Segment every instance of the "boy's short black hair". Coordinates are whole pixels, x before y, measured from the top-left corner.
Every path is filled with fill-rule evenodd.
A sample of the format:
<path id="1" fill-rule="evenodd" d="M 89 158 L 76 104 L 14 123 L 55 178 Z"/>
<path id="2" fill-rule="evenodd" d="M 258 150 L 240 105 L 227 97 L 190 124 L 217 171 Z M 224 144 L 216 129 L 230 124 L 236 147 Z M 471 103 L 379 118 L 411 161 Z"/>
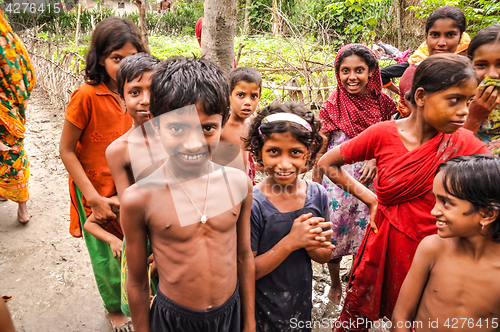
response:
<path id="1" fill-rule="evenodd" d="M 232 93 L 235 87 L 239 82 L 243 81 L 247 83 L 255 83 L 259 88 L 261 93 L 262 85 L 262 78 L 259 72 L 253 68 L 249 67 L 238 67 L 231 71 L 230 76 L 230 93 Z"/>
<path id="2" fill-rule="evenodd" d="M 147 53 L 138 53 L 127 57 L 121 61 L 116 75 L 117 86 L 117 90 L 119 94 L 123 99 L 124 95 L 124 86 L 126 82 L 130 82 L 137 78 L 141 79 L 143 74 L 147 72 L 152 72 L 156 66 L 160 63 L 159 59 L 152 55 Z"/>
<path id="3" fill-rule="evenodd" d="M 482 154 L 476 154 L 465 156 L 459 156 L 441 164 L 436 173 L 442 172 L 442 183 L 444 188 L 447 193 L 460 199 L 468 201 L 472 204 L 474 208 L 473 212 L 480 208 L 493 209 L 491 210 L 500 211 L 500 158 L 494 155 Z M 500 213 L 496 220 L 491 224 L 493 241 L 500 243 Z"/>
<path id="4" fill-rule="evenodd" d="M 223 117 L 223 125 L 229 116 L 229 89 L 228 78 L 224 71 L 214 62 L 206 59 L 199 59 L 183 57 L 172 57 L 157 66 L 153 74 L 150 92 L 150 112 L 155 117 L 160 115 L 183 107 L 189 105 L 201 104 L 206 114 L 211 115 L 219 114 Z"/>
<path id="5" fill-rule="evenodd" d="M 268 137 L 272 134 L 289 133 L 308 148 L 310 155 L 310 163 L 314 164 L 317 154 L 321 148 L 323 141 L 323 136 L 320 134 L 321 124 L 320 120 L 316 118 L 313 112 L 306 108 L 303 104 L 296 102 L 289 102 L 284 104 L 276 103 L 271 104 L 258 113 L 252 122 L 247 137 L 243 138 L 245 150 L 250 151 L 257 162 L 261 165 L 261 152 L 267 136 Z M 269 115 L 278 113 L 291 113 L 297 115 L 309 123 L 311 127 L 311 131 L 296 123 L 287 121 L 279 121 L 267 123 L 262 123 L 262 120 Z"/>

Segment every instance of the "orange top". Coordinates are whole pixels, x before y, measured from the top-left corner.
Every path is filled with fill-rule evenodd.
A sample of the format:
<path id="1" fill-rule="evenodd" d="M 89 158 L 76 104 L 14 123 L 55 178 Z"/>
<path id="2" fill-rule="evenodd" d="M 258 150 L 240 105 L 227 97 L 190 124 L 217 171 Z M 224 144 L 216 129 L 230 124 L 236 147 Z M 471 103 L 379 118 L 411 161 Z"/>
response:
<path id="1" fill-rule="evenodd" d="M 77 89 L 72 95 L 66 110 L 65 119 L 83 131 L 75 149 L 75 153 L 90 181 L 98 193 L 104 197 L 110 197 L 116 194 L 115 186 L 105 156 L 106 149 L 111 143 L 129 130 L 133 124 L 133 119 L 129 114 L 125 114 L 119 101 L 103 82 L 99 85 L 95 86 L 84 84 Z M 82 236 L 81 226 L 76 205 L 76 195 L 72 178 L 69 176 L 69 184 L 71 199 L 71 214 L 70 233 L 77 238 Z M 92 213 L 91 208 L 83 196 L 83 204 L 87 217 Z"/>

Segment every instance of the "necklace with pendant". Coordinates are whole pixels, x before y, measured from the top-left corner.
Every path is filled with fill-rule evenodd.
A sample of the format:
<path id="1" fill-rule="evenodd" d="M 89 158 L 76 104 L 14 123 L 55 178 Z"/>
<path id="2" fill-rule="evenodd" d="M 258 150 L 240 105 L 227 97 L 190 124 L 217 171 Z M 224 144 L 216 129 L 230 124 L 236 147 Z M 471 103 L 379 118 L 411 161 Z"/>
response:
<path id="1" fill-rule="evenodd" d="M 210 179 L 209 162 L 207 165 L 207 176 L 208 180 L 207 181 L 206 194 L 204 206 L 204 210 L 203 215 L 201 212 L 197 207 L 196 205 L 182 185 L 173 172 L 169 168 L 167 163 L 165 163 L 166 168 L 167 168 L 179 185 L 200 215 L 201 217 L 200 221 L 204 224 L 206 223 L 208 218 L 207 217 L 206 211 L 207 207 L 208 191 L 209 189 Z"/>

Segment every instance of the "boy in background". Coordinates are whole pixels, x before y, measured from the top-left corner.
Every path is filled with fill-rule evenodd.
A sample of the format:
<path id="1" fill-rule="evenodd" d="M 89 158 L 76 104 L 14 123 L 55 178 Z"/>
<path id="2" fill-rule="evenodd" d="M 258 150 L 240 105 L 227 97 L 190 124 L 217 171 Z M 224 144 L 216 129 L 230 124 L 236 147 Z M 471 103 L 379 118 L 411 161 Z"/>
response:
<path id="1" fill-rule="evenodd" d="M 243 144 L 241 137 L 246 134 L 248 127 L 248 119 L 253 115 L 257 108 L 260 101 L 262 85 L 262 80 L 261 76 L 255 69 L 248 67 L 240 67 L 233 70 L 230 75 L 230 103 L 232 111 L 221 135 L 221 142 L 225 142 L 234 144 L 239 147 L 242 154 L 245 167 L 247 173 L 253 182 L 255 177 L 255 165 L 252 157 L 250 153 L 244 151 Z"/>
<path id="2" fill-rule="evenodd" d="M 238 332 L 243 325 L 243 331 L 255 331 L 254 301 L 255 273 L 250 241 L 251 183 L 242 171 L 232 168 L 219 166 L 211 161 L 212 153 L 219 144 L 221 132 L 229 114 L 229 87 L 224 72 L 212 61 L 186 58 L 175 58 L 162 63 L 152 77 L 150 111 L 155 117 L 156 132 L 168 157 L 160 168 L 125 191 L 122 200 L 122 224 L 127 241 L 129 274 L 127 285 L 134 328 L 138 332 L 151 331 L 192 332 L 203 331 Z M 157 265 L 159 276 L 159 289 L 151 308 L 149 304 L 146 245 L 148 234 Z"/>

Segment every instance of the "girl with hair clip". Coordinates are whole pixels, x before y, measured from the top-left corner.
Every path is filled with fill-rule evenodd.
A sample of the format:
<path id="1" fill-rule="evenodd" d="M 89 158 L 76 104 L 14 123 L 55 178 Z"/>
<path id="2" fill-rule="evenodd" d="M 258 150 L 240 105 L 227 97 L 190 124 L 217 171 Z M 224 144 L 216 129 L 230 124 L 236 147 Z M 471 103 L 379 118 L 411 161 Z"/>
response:
<path id="1" fill-rule="evenodd" d="M 120 258 L 116 259 L 107 242 L 99 240 L 87 232 L 83 228 L 86 219 L 90 214 L 110 232 L 121 234 L 121 230 L 116 226 L 116 213 L 119 208 L 115 185 L 106 161 L 105 152 L 108 146 L 132 127 L 134 119 L 125 110 L 117 90 L 116 75 L 120 61 L 129 55 L 148 51 L 143 43 L 138 29 L 131 21 L 115 17 L 100 21 L 93 34 L 91 44 L 86 57 L 86 82 L 74 92 L 67 107 L 60 145 L 61 158 L 69 174 L 69 186 L 71 199 L 70 232 L 75 237 L 84 237 L 89 253 L 97 285 L 105 308 L 115 331 L 127 331 L 131 326 L 130 319 L 123 314 L 120 308 L 121 289 L 120 284 Z"/>
<path id="2" fill-rule="evenodd" d="M 366 233 L 356 257 L 348 286 L 344 307 L 336 326 L 338 330 L 367 331 L 373 321 L 385 316 L 390 319 L 403 281 L 409 269 L 418 244 L 424 237 L 437 233 L 435 219 L 429 214 L 436 200 L 431 192 L 433 177 L 439 164 L 456 156 L 490 152 L 470 131 L 462 129 L 468 113 L 467 104 L 476 92 L 476 75 L 469 59 L 452 53 L 429 57 L 420 64 L 415 73 L 409 100 L 413 109 L 410 117 L 401 120 L 381 122 L 372 126 L 356 137 L 336 147 L 324 155 L 318 165 L 328 178 L 365 203 L 370 211 L 370 227 Z M 375 194 L 343 170 L 340 166 L 376 158 L 378 174 L 375 180 Z"/>
<path id="3" fill-rule="evenodd" d="M 321 131 L 327 136 L 326 145 L 329 151 L 344 142 L 355 137 L 373 124 L 387 120 L 397 111 L 395 102 L 383 92 L 377 58 L 372 51 L 362 44 L 352 44 L 344 47 L 338 52 L 334 64 L 338 85 L 318 113 L 322 123 Z M 339 276 L 340 262 L 343 256 L 356 254 L 369 222 L 369 209 L 355 197 L 349 194 L 334 184 L 326 177 L 321 178 L 315 174 L 314 180 L 327 188 L 330 219 L 333 223 L 332 244 L 336 246 L 332 253 L 331 260 L 328 265 L 332 282 L 329 297 L 333 304 L 339 305 L 341 300 L 342 288 Z M 374 160 L 344 166 L 343 169 L 374 191 L 372 182 L 376 172 Z"/>
<path id="4" fill-rule="evenodd" d="M 311 321 L 312 297 L 312 274 L 311 259 L 321 263 L 329 262 L 331 256 L 330 227 L 326 189 L 317 183 L 303 180 L 298 177 L 309 163 L 313 163 L 324 139 L 319 132 L 321 126 L 312 113 L 301 104 L 294 103 L 272 104 L 261 111 L 252 122 L 248 136 L 245 140 L 246 150 L 251 151 L 258 164 L 262 165 L 269 176 L 265 180 L 254 186 L 251 219 L 251 245 L 255 260 L 256 281 L 255 290 L 255 308 L 257 331 L 287 331 L 291 328 L 297 331 L 311 331 L 311 327 L 305 328 L 299 324 Z"/>
<path id="5" fill-rule="evenodd" d="M 476 34 L 470 44 L 468 51 L 468 55 L 472 62 L 480 83 L 476 94 L 469 107 L 469 113 L 464 127 L 473 131 L 479 139 L 483 141 L 494 154 L 500 155 L 500 110 L 499 106 L 500 102 L 500 24 L 495 24 L 483 29 Z"/>

